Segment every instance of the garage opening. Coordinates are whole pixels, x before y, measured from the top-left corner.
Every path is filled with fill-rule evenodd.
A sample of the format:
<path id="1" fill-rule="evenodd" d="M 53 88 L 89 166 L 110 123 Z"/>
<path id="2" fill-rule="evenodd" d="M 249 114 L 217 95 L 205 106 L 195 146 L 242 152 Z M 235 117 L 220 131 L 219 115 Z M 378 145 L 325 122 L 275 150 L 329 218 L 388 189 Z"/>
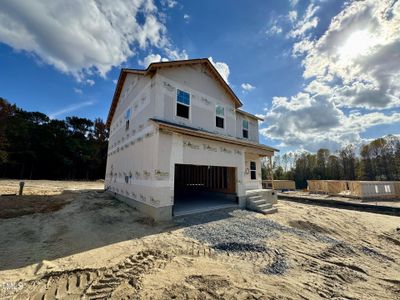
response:
<path id="1" fill-rule="evenodd" d="M 174 194 L 174 203 L 173 212 L 175 216 L 200 212 L 237 205 L 236 188 L 236 168 L 230 167 L 178 164 L 175 164 L 175 171 Z"/>

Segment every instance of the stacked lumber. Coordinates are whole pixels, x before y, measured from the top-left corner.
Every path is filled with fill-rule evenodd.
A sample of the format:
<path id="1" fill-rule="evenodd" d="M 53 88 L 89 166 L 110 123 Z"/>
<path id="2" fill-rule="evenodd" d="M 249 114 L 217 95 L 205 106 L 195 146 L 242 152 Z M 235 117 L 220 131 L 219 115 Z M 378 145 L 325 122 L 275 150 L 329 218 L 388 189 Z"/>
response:
<path id="1" fill-rule="evenodd" d="M 309 193 L 315 193 L 331 195 L 336 196 L 343 196 L 359 198 L 400 198 L 400 181 L 357 181 L 335 180 L 307 180 Z"/>

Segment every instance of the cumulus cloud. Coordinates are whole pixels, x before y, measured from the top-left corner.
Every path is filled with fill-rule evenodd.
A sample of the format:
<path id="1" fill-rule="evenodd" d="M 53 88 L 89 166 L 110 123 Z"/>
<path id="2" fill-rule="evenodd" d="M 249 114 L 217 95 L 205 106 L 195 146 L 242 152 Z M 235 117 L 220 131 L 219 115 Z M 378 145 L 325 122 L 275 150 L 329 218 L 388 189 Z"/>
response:
<path id="1" fill-rule="evenodd" d="M 315 151 L 322 147 L 336 150 L 347 144 L 358 144 L 362 142 L 361 134 L 374 126 L 400 122 L 400 113 L 394 112 L 387 114 L 380 112 L 374 112 L 363 114 L 356 111 L 351 112 L 347 115 L 332 102 L 325 97 L 321 96 L 311 96 L 307 93 L 299 93 L 289 99 L 285 97 L 274 97 L 272 104 L 272 108 L 268 110 L 264 116 L 265 122 L 267 126 L 261 129 L 260 133 L 264 136 L 271 139 L 281 141 L 281 147 L 301 147 L 310 151 Z"/>
<path id="2" fill-rule="evenodd" d="M 278 16 L 272 15 L 268 23 L 267 28 L 264 33 L 268 36 L 266 37 L 275 36 L 281 34 L 283 31 L 282 24 L 282 16 Z"/>
<path id="3" fill-rule="evenodd" d="M 307 8 L 304 15 L 302 19 L 297 22 L 294 26 L 294 27 L 288 34 L 288 36 L 293 38 L 303 36 L 311 29 L 316 28 L 318 24 L 319 20 L 319 18 L 315 15 L 318 10 L 319 10 L 319 6 L 315 6 L 315 5 L 311 3 Z M 297 18 L 297 13 L 294 15 L 292 10 L 290 13 L 289 11 L 289 18 L 293 23 Z"/>
<path id="4" fill-rule="evenodd" d="M 289 11 L 288 17 L 289 19 L 292 23 L 296 21 L 297 17 L 297 11 L 293 10 L 291 11 Z"/>
<path id="5" fill-rule="evenodd" d="M 281 142 L 281 146 L 301 147 L 313 152 L 322 146 L 335 150 L 348 143 L 358 144 L 363 141 L 362 134 L 374 126 L 400 122 L 400 30 L 400 2 L 366 0 L 348 2 L 339 14 L 332 19 L 326 31 L 318 38 L 314 38 L 311 29 L 318 24 L 318 7 L 312 4 L 306 9 L 305 17 L 297 21 L 288 36 L 294 40 L 292 55 L 302 59 L 305 83 L 303 91 L 291 97 L 274 97 L 271 108 L 266 110 L 264 127 L 259 132 L 266 137 Z"/>
<path id="6" fill-rule="evenodd" d="M 255 89 L 256 88 L 249 83 L 243 83 L 242 82 L 241 87 L 244 91 L 251 91 Z"/>
<path id="7" fill-rule="evenodd" d="M 188 59 L 188 56 L 185 50 L 181 52 L 180 52 L 176 50 L 172 50 L 167 48 L 165 51 L 167 57 L 163 57 L 159 54 L 152 54 L 152 53 L 146 56 L 143 60 L 139 60 L 138 63 L 145 68 L 147 68 L 151 63 L 156 62 L 166 61 L 173 60 L 184 60 Z"/>
<path id="8" fill-rule="evenodd" d="M 80 95 L 84 94 L 83 93 L 82 89 L 76 88 L 72 89 L 74 90 L 74 92 Z"/>
<path id="9" fill-rule="evenodd" d="M 91 79 L 88 79 L 85 81 L 87 85 L 92 86 L 95 84 L 95 81 Z"/>
<path id="10" fill-rule="evenodd" d="M 186 23 L 188 23 L 191 17 L 189 16 L 191 15 L 185 14 L 183 15 L 183 19 L 184 19 Z"/>
<path id="11" fill-rule="evenodd" d="M 331 86 L 331 93 L 335 103 L 343 107 L 361 107 L 371 109 L 382 109 L 399 106 L 400 102 L 400 83 L 399 79 L 400 61 L 400 8 L 399 1 L 391 5 L 386 1 L 365 1 L 361 2 L 354 2 L 349 5 L 338 15 L 334 17 L 327 31 L 317 40 L 313 42 L 306 40 L 300 41 L 294 50 L 295 54 L 301 54 L 305 56 L 303 61 L 305 78 L 314 78 L 323 84 Z"/>
<path id="12" fill-rule="evenodd" d="M 168 59 L 167 58 L 163 58 L 160 54 L 150 54 L 143 59 L 144 60 L 139 60 L 138 63 L 145 68 L 147 68 L 151 63 L 156 62 L 164 61 L 168 61 Z"/>
<path id="13" fill-rule="evenodd" d="M 211 57 L 209 57 L 210 62 L 211 62 L 220 74 L 225 81 L 229 84 L 229 77 L 230 71 L 229 67 L 226 63 L 222 62 L 214 62 L 213 58 Z"/>
<path id="14" fill-rule="evenodd" d="M 294 7 L 298 4 L 299 0 L 289 0 L 291 8 L 292 7 Z"/>
<path id="15" fill-rule="evenodd" d="M 88 74 L 98 74 L 104 77 L 113 66 L 118 66 L 135 54 L 135 48 L 145 49 L 150 46 L 162 48 L 169 44 L 166 35 L 166 28 L 159 18 L 156 7 L 152 0 L 143 0 L 97 1 L 93 0 L 68 2 L 57 0 L 26 1 L 20 0 L 3 0 L 0 7 L 0 42 L 7 44 L 15 49 L 35 54 L 37 58 L 63 72 L 74 75 L 77 79 L 82 79 Z"/>
<path id="16" fill-rule="evenodd" d="M 163 0 L 161 1 L 162 5 L 167 6 L 169 8 L 174 8 L 178 3 L 177 1 L 173 0 Z"/>

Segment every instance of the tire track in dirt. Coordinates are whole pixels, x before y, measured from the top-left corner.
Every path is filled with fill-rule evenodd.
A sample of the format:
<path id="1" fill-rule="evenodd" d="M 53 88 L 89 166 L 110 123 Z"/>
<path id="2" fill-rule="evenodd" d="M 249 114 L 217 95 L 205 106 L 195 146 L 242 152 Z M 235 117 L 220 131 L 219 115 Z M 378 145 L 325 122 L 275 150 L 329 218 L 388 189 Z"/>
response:
<path id="1" fill-rule="evenodd" d="M 61 272 L 55 272 L 47 274 L 40 279 L 28 282 L 26 288 L 10 299 L 26 299 L 37 300 L 60 299 L 110 299 L 120 286 L 123 286 L 122 293 L 118 298 L 123 299 L 131 299 L 141 289 L 141 277 L 155 269 L 160 268 L 164 268 L 169 260 L 169 255 L 159 250 L 145 250 L 128 257 L 117 265 L 109 268 L 91 269 L 83 269 Z"/>

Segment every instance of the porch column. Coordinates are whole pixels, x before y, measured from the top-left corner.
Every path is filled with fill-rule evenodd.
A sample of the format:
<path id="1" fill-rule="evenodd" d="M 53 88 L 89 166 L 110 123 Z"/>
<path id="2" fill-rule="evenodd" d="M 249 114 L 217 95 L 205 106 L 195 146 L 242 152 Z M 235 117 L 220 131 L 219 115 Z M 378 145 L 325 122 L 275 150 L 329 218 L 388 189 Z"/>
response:
<path id="1" fill-rule="evenodd" d="M 273 172 L 272 157 L 273 156 L 269 156 L 269 167 L 270 171 L 271 185 L 271 186 L 274 191 L 274 187 Z"/>

